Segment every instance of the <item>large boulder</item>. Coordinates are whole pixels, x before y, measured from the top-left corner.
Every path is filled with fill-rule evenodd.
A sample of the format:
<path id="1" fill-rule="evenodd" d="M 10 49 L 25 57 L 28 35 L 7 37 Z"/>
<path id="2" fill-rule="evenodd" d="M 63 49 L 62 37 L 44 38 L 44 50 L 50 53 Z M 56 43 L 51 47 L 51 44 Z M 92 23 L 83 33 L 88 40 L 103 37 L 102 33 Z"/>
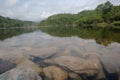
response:
<path id="1" fill-rule="evenodd" d="M 0 76 L 0 80 L 42 80 L 40 76 L 35 73 L 32 69 L 28 68 L 16 68 L 14 69 L 13 69 L 4 73 L 1 75 Z"/>
<path id="2" fill-rule="evenodd" d="M 56 66 L 51 66 L 43 68 L 44 73 L 46 77 L 50 80 L 67 80 L 68 76 L 68 73 L 60 68 Z"/>
<path id="3" fill-rule="evenodd" d="M 45 60 L 45 62 L 55 64 L 62 66 L 63 66 L 74 72 L 78 74 L 85 74 L 87 77 L 92 76 L 93 78 L 93 76 L 99 79 L 104 78 L 105 77 L 103 72 L 102 67 L 98 58 L 96 57 L 91 57 L 91 56 L 85 59 L 77 57 L 69 56 L 61 56 L 53 59 Z"/>

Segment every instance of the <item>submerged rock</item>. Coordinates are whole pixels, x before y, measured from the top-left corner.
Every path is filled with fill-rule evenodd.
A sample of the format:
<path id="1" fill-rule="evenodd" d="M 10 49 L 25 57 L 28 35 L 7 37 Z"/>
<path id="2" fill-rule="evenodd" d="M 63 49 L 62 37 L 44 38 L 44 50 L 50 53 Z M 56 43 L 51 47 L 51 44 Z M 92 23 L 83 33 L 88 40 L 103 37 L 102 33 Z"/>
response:
<path id="1" fill-rule="evenodd" d="M 113 57 L 115 56 L 110 56 L 110 54 L 108 58 L 108 55 L 106 58 L 105 56 L 101 58 L 101 62 L 103 69 L 103 70 L 105 74 L 107 79 L 110 80 L 120 80 L 120 64 L 119 59 L 115 58 Z"/>
<path id="2" fill-rule="evenodd" d="M 60 68 L 55 66 L 51 66 L 43 68 L 44 73 L 47 78 L 51 80 L 67 80 L 68 77 L 68 73 Z"/>
<path id="3" fill-rule="evenodd" d="M 69 74 L 69 79 L 72 80 L 83 80 L 78 74 L 71 72 Z"/>
<path id="4" fill-rule="evenodd" d="M 47 60 L 44 61 L 46 62 L 54 64 L 57 64 L 61 66 L 67 67 L 69 70 L 74 72 L 78 74 L 84 75 L 89 78 L 90 77 L 91 79 L 91 77 L 95 79 L 100 79 L 105 78 L 101 65 L 98 58 L 96 57 L 90 57 L 87 59 L 83 59 L 78 57 L 68 56 L 61 56 L 53 59 Z"/>
<path id="5" fill-rule="evenodd" d="M 16 68 L 16 64 L 11 62 L 7 60 L 0 59 L 0 74 L 1 74 L 9 70 L 14 68 L 15 66 Z"/>
<path id="6" fill-rule="evenodd" d="M 42 73 L 42 68 L 37 65 L 31 61 L 27 60 L 26 60 L 20 64 L 17 65 L 17 67 L 4 73 L 0 75 L 0 80 L 42 80 L 40 76 L 38 75 Z"/>
<path id="7" fill-rule="evenodd" d="M 29 68 L 33 70 L 34 70 L 34 72 L 38 73 L 36 74 L 41 74 L 43 71 L 43 69 L 39 66 L 33 62 L 29 60 L 25 60 L 24 62 L 16 66 L 19 68 Z"/>
<path id="8" fill-rule="evenodd" d="M 16 68 L 11 70 L 7 72 L 6 72 L 1 75 L 0 76 L 0 80 L 42 80 L 40 76 L 35 73 L 32 69 L 28 68 L 22 68 L 24 69 L 18 68 Z"/>
<path id="9" fill-rule="evenodd" d="M 4 60 L 0 59 L 0 71 L 2 74 L 0 76 L 0 80 L 120 80 L 120 68 L 113 69 L 113 67 L 111 66 L 116 66 L 116 65 L 109 66 L 110 64 L 104 62 L 96 56 L 88 55 L 86 56 L 85 54 L 85 57 L 81 58 L 83 57 L 66 56 L 62 56 L 48 59 L 42 60 L 38 60 L 39 56 L 37 59 L 37 62 L 32 62 L 32 60 L 24 59 L 24 61 L 19 63 L 20 64 L 11 63 L 11 61 Z"/>

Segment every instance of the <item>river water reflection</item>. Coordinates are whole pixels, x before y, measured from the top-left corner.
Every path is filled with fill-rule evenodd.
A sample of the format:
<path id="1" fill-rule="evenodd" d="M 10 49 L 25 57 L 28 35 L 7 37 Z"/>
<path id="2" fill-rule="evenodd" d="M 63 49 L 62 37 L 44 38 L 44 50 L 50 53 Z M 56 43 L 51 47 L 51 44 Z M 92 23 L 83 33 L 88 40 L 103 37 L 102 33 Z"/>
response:
<path id="1" fill-rule="evenodd" d="M 45 59 L 51 56 L 51 58 L 54 58 L 62 56 L 68 56 L 83 57 L 91 55 L 99 56 L 103 62 L 108 66 L 106 67 L 110 67 L 110 69 L 114 69 L 115 71 L 119 69 L 120 67 L 120 44 L 117 42 L 113 42 L 111 43 L 107 46 L 102 45 L 97 43 L 96 42 L 94 39 L 83 39 L 79 37 L 75 36 L 67 37 L 55 37 L 43 32 L 39 30 L 35 30 L 35 31 L 29 33 L 25 33 L 20 35 L 11 37 L 4 40 L 0 41 L 0 58 L 10 59 L 22 57 L 21 56 L 31 55 L 38 56 L 43 59 Z"/>

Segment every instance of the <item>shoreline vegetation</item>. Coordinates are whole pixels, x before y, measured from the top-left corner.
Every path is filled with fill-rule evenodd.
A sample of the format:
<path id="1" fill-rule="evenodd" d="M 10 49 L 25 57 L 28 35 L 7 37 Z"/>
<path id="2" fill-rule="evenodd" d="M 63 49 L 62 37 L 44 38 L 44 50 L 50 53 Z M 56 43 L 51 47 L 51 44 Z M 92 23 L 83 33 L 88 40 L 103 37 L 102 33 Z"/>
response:
<path id="1" fill-rule="evenodd" d="M 87 29 L 91 28 L 89 29 L 94 29 L 98 28 L 97 29 L 101 28 L 106 29 L 119 29 L 120 31 L 120 5 L 115 5 L 111 4 L 108 0 L 106 3 L 98 5 L 95 9 L 96 10 L 85 10 L 80 12 L 76 14 L 72 14 L 68 13 L 58 14 L 51 16 L 44 20 L 39 23 L 39 26 L 54 26 L 52 27 L 57 26 L 72 27 L 87 28 Z"/>
<path id="2" fill-rule="evenodd" d="M 16 28 L 27 27 L 31 27 L 37 24 L 33 23 L 35 22 L 29 21 L 24 21 L 16 19 L 12 19 L 8 17 L 6 17 L 0 16 L 0 29 L 4 29 L 8 28 L 6 29 L 11 28 Z"/>
<path id="3" fill-rule="evenodd" d="M 39 23 L 39 27 L 42 31 L 47 33 L 53 36 L 65 37 L 76 36 L 77 36 L 84 39 L 93 39 L 97 42 L 95 43 L 101 44 L 105 46 L 107 46 L 111 43 L 113 42 L 117 42 L 120 43 L 120 11 L 120 5 L 114 5 L 107 1 L 106 3 L 98 5 L 94 10 L 85 10 L 80 12 L 76 14 L 69 14 L 65 13 L 63 14 L 59 14 L 53 15 L 44 20 Z"/>

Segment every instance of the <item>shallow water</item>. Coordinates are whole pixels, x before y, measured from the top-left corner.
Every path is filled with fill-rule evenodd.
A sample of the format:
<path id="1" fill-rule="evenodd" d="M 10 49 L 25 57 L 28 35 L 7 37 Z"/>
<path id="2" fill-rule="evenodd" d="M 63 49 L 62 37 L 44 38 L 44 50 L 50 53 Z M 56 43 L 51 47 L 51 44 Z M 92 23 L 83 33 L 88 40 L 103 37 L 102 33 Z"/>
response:
<path id="1" fill-rule="evenodd" d="M 25 33 L 20 35 L 5 39 L 6 40 L 0 41 L 0 58 L 7 59 L 12 59 L 17 57 L 17 58 L 22 56 L 31 55 L 37 56 L 41 58 L 42 59 L 50 59 L 62 56 L 70 56 L 81 57 L 85 58 L 85 57 L 90 55 L 94 56 L 98 56 L 108 68 L 108 69 L 112 71 L 113 69 L 113 72 L 116 71 L 120 70 L 120 43 L 114 42 L 113 42 L 106 47 L 106 46 L 98 44 L 94 39 L 83 39 L 79 37 L 75 36 L 71 37 L 55 37 L 43 32 L 39 30 L 36 30 L 36 31 L 28 33 Z"/>

